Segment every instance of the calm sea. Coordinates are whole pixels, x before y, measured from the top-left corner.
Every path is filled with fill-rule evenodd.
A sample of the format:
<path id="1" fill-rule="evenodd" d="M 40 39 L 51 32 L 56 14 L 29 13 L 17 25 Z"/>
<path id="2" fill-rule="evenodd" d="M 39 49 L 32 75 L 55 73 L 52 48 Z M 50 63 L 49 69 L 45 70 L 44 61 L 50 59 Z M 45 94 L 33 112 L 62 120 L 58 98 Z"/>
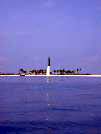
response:
<path id="1" fill-rule="evenodd" d="M 70 77 L 51 77 L 50 79 L 45 77 L 0 77 L 0 134 L 101 134 L 101 78 L 86 78 L 80 77 L 76 78 Z"/>

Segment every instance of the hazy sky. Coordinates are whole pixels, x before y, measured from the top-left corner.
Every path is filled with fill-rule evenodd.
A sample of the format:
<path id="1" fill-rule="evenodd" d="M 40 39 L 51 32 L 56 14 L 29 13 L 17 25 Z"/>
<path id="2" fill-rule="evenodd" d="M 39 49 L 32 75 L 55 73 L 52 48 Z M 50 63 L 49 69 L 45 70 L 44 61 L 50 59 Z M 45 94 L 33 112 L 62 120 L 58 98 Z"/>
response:
<path id="1" fill-rule="evenodd" d="M 47 57 L 50 56 L 52 61 L 52 68 L 57 68 L 74 69 L 80 66 L 83 70 L 83 72 L 96 73 L 101 73 L 101 14 L 101 0 L 0 0 L 0 71 L 12 72 L 16 72 L 20 68 L 45 68 L 47 64 Z"/>

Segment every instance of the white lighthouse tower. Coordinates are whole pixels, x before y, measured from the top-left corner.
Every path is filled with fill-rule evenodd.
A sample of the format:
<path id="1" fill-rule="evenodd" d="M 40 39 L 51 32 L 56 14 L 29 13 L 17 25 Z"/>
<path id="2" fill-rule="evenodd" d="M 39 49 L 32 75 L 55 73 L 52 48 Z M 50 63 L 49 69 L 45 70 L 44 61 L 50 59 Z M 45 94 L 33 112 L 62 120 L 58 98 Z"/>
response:
<path id="1" fill-rule="evenodd" d="M 50 57 L 48 57 L 48 63 L 46 75 L 49 76 L 50 76 L 50 65 L 51 67 L 50 62 Z"/>

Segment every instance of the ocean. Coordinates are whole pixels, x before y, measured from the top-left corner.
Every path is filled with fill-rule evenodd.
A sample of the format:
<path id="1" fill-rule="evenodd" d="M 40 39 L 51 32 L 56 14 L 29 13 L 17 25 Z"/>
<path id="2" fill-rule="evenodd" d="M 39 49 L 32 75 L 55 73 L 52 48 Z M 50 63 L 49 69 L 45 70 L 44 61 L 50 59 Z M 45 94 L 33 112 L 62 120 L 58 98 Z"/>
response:
<path id="1" fill-rule="evenodd" d="M 73 77 L 49 77 L 51 78 L 43 77 L 0 77 L 0 134 L 101 134 L 101 78 Z"/>

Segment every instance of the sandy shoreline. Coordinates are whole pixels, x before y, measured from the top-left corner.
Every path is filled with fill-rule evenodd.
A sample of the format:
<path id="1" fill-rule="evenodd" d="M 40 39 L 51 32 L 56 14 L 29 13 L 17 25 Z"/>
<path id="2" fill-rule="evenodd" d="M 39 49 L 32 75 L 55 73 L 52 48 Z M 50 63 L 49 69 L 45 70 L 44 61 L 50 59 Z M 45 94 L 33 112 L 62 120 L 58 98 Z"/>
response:
<path id="1" fill-rule="evenodd" d="M 23 76 L 17 75 L 0 75 L 0 77 L 101 77 L 101 74 L 97 75 L 99 74 L 93 74 L 91 75 L 49 75 L 51 76 L 43 75 L 27 75 Z"/>

